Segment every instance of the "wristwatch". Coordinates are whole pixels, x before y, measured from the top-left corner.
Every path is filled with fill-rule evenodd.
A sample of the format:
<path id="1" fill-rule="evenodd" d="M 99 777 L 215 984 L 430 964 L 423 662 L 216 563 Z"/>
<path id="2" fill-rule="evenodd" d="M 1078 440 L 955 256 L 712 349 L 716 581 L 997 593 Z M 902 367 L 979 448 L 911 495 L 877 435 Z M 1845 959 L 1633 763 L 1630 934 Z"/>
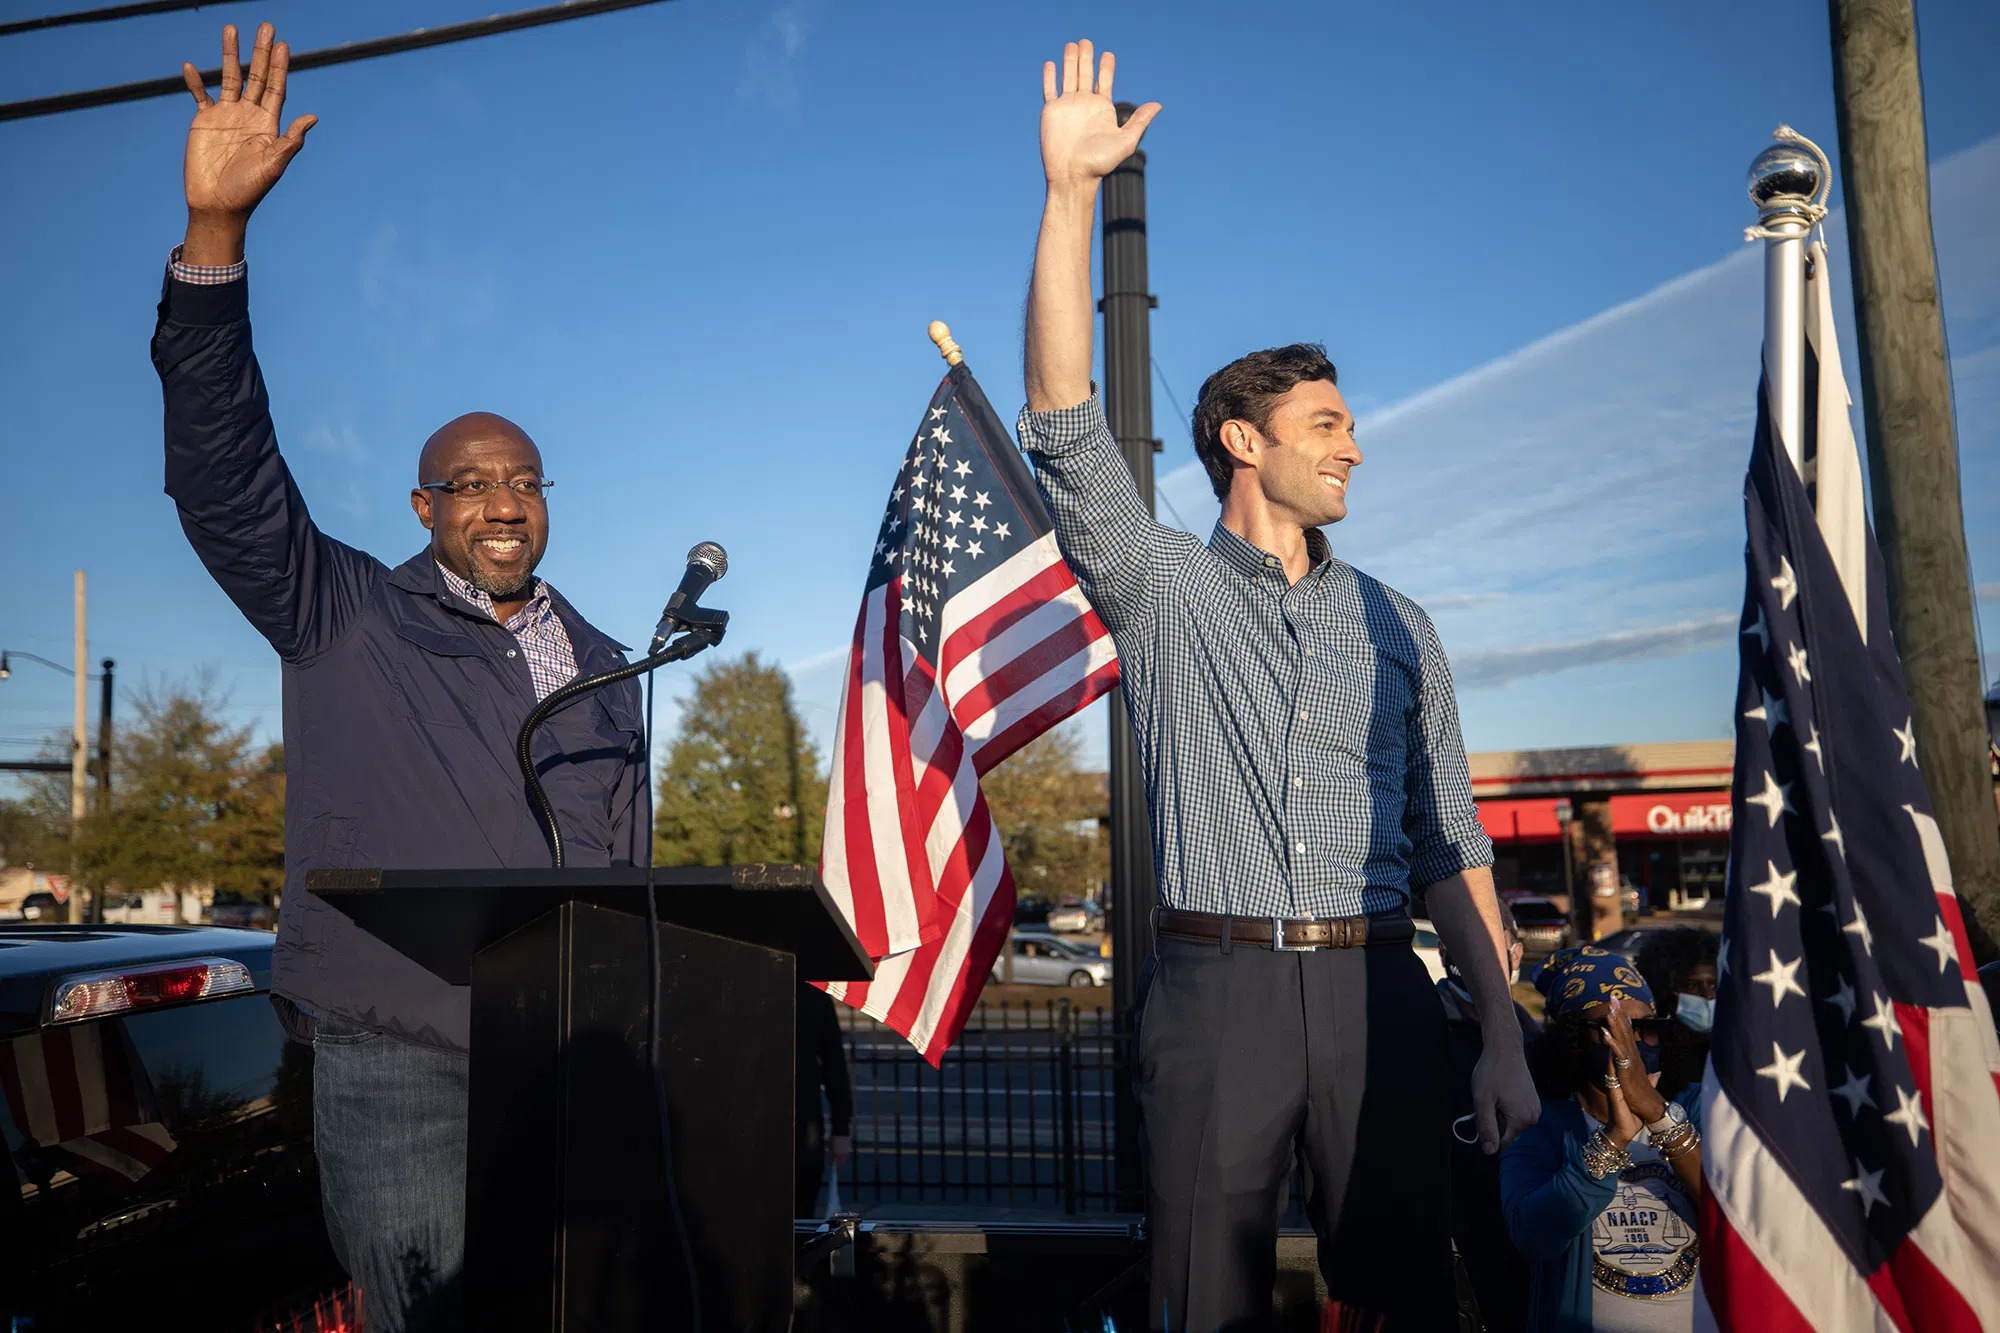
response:
<path id="1" fill-rule="evenodd" d="M 1677 1126 L 1688 1123 L 1688 1119 L 1685 1109 L 1678 1103 L 1669 1101 L 1666 1106 L 1665 1112 L 1660 1119 L 1647 1123 L 1646 1128 L 1651 1136 L 1656 1138 Z"/>

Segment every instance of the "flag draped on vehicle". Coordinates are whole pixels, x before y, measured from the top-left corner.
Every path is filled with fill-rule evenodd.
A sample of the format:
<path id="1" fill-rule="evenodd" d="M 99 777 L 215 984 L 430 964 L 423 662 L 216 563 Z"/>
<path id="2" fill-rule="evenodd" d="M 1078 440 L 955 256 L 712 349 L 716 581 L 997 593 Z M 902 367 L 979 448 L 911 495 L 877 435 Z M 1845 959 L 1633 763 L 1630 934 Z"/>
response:
<path id="1" fill-rule="evenodd" d="M 1006 936 L 1014 909 L 1014 887 L 978 779 L 1008 756 L 1118 683 L 1111 638 L 1063 561 L 1031 473 L 967 367 L 958 365 L 940 383 L 902 460 L 878 533 L 851 649 L 833 755 L 821 874 L 876 968 L 873 981 L 828 984 L 829 993 L 892 1027 L 935 1065 L 961 1030 Z"/>
<path id="2" fill-rule="evenodd" d="M 1745 494 L 1747 585 L 1741 631 L 1732 831 L 1718 1007 L 1703 1100 L 1704 1128 L 1700 1279 L 1711 1327 L 1760 1333 L 1813 1329 L 1971 1330 L 2000 1327 L 2000 1057 L 1921 771 L 1902 671 L 1890 636 L 1880 558 L 1863 510 L 1860 470 L 1834 336 L 1824 247 L 1814 245 L 1808 271 L 1804 475 L 1788 455 L 1762 393 Z"/>
<path id="3" fill-rule="evenodd" d="M 0 1042 L 0 1099 L 21 1152 L 47 1150 L 47 1163 L 75 1173 L 134 1182 L 160 1166 L 177 1146 L 175 1138 L 159 1120 L 153 1085 L 120 1019 L 49 1028 Z"/>

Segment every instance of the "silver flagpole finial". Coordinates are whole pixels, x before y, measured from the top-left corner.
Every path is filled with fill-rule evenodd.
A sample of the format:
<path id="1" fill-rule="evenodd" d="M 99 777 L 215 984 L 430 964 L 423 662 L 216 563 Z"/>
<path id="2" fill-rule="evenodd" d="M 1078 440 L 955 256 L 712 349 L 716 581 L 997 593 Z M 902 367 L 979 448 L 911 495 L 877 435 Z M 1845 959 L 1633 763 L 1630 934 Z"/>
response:
<path id="1" fill-rule="evenodd" d="M 1745 240 L 1766 242 L 1764 361 L 1773 425 L 1795 467 L 1803 468 L 1805 340 L 1804 310 L 1807 237 L 1825 216 L 1832 175 L 1830 162 L 1815 143 L 1783 124 L 1774 133 L 1775 142 L 1758 154 L 1749 168 L 1748 191 L 1758 210 L 1758 224 L 1745 229 Z"/>
<path id="2" fill-rule="evenodd" d="M 1746 229 L 1746 240 L 1772 239 L 1765 229 L 1773 223 L 1802 220 L 1810 227 L 1824 218 L 1831 181 L 1830 161 L 1814 142 L 1783 124 L 1773 133 L 1776 141 L 1753 158 L 1748 177 L 1748 191 L 1759 212 L 1759 225 Z"/>

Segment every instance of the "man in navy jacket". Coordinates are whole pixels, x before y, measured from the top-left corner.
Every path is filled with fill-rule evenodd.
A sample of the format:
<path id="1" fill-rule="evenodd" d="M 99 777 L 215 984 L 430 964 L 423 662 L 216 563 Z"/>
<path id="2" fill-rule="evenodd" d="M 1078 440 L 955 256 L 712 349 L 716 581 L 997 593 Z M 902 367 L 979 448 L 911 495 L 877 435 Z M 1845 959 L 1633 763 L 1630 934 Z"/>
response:
<path id="1" fill-rule="evenodd" d="M 281 458 L 248 323 L 244 238 L 249 216 L 301 147 L 312 116 L 278 134 L 289 53 L 263 25 L 247 72 L 242 70 L 233 27 L 225 29 L 222 92 L 212 100 L 191 63 L 183 71 L 198 108 L 186 146 L 188 231 L 165 280 L 152 352 L 165 397 L 166 487 L 203 565 L 283 659 L 287 880 L 273 965 L 273 989 L 292 1032 L 315 1045 L 314 1112 L 324 1211 L 337 1253 L 362 1289 L 370 1330 L 458 1328 L 465 1164 L 468 994 L 416 965 L 304 889 L 305 873 L 317 867 L 486 868 L 547 866 L 551 854 L 514 759 L 514 739 L 530 708 L 566 681 L 623 664 L 622 650 L 532 573 L 547 544 L 548 511 L 541 456 L 527 433 L 502 417 L 475 412 L 442 426 L 422 447 L 411 505 L 431 537 L 427 548 L 395 569 L 320 532 Z M 651 810 L 637 685 L 628 682 L 562 707 L 538 733 L 536 759 L 573 865 L 648 864 Z"/>

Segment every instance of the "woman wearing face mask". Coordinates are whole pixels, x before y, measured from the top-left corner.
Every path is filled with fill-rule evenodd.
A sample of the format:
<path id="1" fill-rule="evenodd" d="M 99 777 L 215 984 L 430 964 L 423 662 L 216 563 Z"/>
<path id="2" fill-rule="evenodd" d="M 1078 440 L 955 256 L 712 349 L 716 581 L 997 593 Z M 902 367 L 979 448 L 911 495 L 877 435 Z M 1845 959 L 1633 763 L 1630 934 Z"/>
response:
<path id="1" fill-rule="evenodd" d="M 1599 948 L 1581 947 L 1552 954 L 1535 978 L 1546 999 L 1545 1028 L 1530 1053 L 1530 1065 L 1544 1099 L 1541 1119 L 1502 1153 L 1501 1201 L 1510 1236 L 1531 1265 L 1528 1328 L 1562 1333 L 1678 1333 L 1692 1328 L 1697 1264 L 1696 1205 L 1702 1193 L 1698 1085 L 1670 1099 L 1656 1088 L 1665 1020 L 1655 1016 L 1652 989 L 1627 959 Z"/>
<path id="2" fill-rule="evenodd" d="M 1668 1098 L 1701 1081 L 1708 1054 L 1718 976 L 1717 965 L 1719 938 L 1715 932 L 1697 927 L 1678 927 L 1651 933 L 1633 963 L 1658 999 L 1657 1010 L 1660 1016 L 1673 1021 L 1665 1026 L 1661 1046 L 1661 1067 L 1657 1087 Z"/>

